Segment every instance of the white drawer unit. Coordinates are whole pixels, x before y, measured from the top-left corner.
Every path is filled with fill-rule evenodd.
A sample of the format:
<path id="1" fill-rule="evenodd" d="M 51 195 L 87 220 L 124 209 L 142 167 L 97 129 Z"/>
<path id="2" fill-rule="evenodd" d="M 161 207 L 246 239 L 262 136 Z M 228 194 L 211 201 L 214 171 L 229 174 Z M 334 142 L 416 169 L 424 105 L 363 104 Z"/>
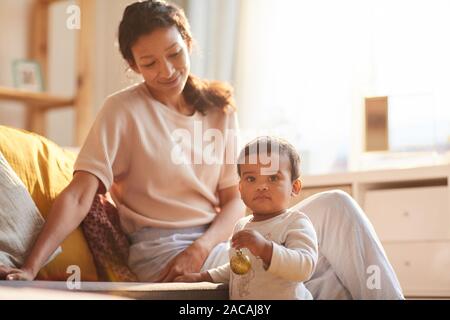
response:
<path id="1" fill-rule="evenodd" d="M 363 207 L 367 215 L 374 226 L 377 233 L 382 241 L 396 241 L 437 240 L 450 239 L 450 212 L 448 196 L 449 192 L 447 186 L 436 186 L 434 187 L 423 187 L 377 190 L 367 191 L 365 194 Z"/>
<path id="2" fill-rule="evenodd" d="M 339 173 L 326 175 L 308 176 L 303 177 L 303 184 L 306 190 L 335 188 L 341 186 L 346 186 L 349 192 L 362 208 L 373 225 L 378 236 L 399 279 L 406 297 L 441 297 L 450 298 L 450 163 L 444 163 L 439 165 L 429 166 Z"/>
<path id="3" fill-rule="evenodd" d="M 414 242 L 402 243 L 384 243 L 383 245 L 390 261 L 396 273 L 404 292 L 405 296 L 450 296 L 450 242 Z"/>

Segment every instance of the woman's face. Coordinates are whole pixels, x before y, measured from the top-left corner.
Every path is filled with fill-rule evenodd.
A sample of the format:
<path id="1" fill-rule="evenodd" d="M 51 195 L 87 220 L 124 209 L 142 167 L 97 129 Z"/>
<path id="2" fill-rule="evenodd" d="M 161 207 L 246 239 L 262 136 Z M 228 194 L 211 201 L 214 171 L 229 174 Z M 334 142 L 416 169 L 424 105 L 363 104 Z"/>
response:
<path id="1" fill-rule="evenodd" d="M 131 65 L 134 71 L 142 75 L 152 95 L 156 98 L 171 98 L 177 96 L 182 92 L 187 80 L 190 70 L 190 62 L 188 50 L 186 44 L 178 30 L 175 26 L 167 28 L 159 28 L 148 34 L 140 37 L 131 49 L 136 64 Z"/>

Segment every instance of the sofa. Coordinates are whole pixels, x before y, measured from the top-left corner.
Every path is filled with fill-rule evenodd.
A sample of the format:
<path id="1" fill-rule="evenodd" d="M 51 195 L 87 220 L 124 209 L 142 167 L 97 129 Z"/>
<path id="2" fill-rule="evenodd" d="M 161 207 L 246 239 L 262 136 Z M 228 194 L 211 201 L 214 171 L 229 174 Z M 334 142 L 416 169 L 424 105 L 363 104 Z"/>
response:
<path id="1" fill-rule="evenodd" d="M 76 297 L 80 297 L 80 292 L 84 292 L 88 298 L 95 294 L 103 294 L 102 298 L 109 297 L 116 297 L 138 299 L 228 299 L 228 290 L 225 284 L 199 283 L 176 283 L 158 284 L 131 282 L 118 282 L 112 273 L 106 279 L 99 276 L 93 255 L 80 226 L 61 243 L 62 252 L 58 255 L 39 272 L 35 281 L 24 281 L 18 282 L 0 281 L 0 300 L 6 291 L 12 296 L 20 297 L 20 292 L 25 297 L 36 295 L 43 297 L 53 297 L 52 292 L 56 290 L 62 298 L 61 291 L 65 291 L 69 299 L 73 291 L 79 292 Z M 23 183 L 41 215 L 45 220 L 56 197 L 71 181 L 73 165 L 76 158 L 75 152 L 60 147 L 46 138 L 27 131 L 4 126 L 0 126 L 0 151 L 11 167 Z M 77 265 L 80 269 L 81 284 L 80 288 L 70 289 L 66 282 L 69 276 L 68 267 Z"/>

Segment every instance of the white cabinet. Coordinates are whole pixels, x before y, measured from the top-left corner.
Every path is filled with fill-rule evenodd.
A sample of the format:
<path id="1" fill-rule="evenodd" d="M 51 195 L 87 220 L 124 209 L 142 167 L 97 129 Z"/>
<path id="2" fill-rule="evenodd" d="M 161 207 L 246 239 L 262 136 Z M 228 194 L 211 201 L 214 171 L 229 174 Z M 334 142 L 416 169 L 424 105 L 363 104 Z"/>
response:
<path id="1" fill-rule="evenodd" d="M 448 186 L 435 186 L 433 187 L 422 187 L 391 189 L 375 190 L 367 191 L 365 195 L 363 207 L 367 215 L 374 226 L 381 241 L 437 240 L 446 239 L 450 239 L 450 218 L 449 201 L 446 201 L 448 193 Z"/>
<path id="2" fill-rule="evenodd" d="M 347 186 L 347 192 L 352 195 L 361 206 L 374 227 L 379 237 L 391 263 L 398 277 L 406 297 L 450 297 L 450 165 L 389 170 L 367 171 L 304 177 L 303 182 L 304 188 L 308 195 L 318 191 L 335 187 Z"/>
<path id="3" fill-rule="evenodd" d="M 393 267 L 396 272 L 402 287 L 406 295 L 413 296 L 435 296 L 433 297 L 445 296 L 450 297 L 450 242 L 438 242 L 404 242 L 384 243 L 383 246 Z"/>
<path id="4" fill-rule="evenodd" d="M 448 185 L 370 190 L 365 192 L 363 207 L 381 240 L 390 261 L 398 277 L 406 296 L 450 296 L 450 212 L 449 189 Z"/>

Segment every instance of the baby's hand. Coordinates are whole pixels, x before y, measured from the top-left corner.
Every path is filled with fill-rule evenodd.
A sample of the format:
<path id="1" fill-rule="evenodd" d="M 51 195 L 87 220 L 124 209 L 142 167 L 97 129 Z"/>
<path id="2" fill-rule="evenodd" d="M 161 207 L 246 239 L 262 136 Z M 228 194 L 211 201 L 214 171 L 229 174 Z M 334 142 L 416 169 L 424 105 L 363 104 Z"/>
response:
<path id="1" fill-rule="evenodd" d="M 259 257 L 263 256 L 265 250 L 267 250 L 267 246 L 271 246 L 271 242 L 267 240 L 258 232 L 254 230 L 242 230 L 233 235 L 231 240 L 231 244 L 233 248 L 237 249 L 246 248 L 255 256 Z"/>

